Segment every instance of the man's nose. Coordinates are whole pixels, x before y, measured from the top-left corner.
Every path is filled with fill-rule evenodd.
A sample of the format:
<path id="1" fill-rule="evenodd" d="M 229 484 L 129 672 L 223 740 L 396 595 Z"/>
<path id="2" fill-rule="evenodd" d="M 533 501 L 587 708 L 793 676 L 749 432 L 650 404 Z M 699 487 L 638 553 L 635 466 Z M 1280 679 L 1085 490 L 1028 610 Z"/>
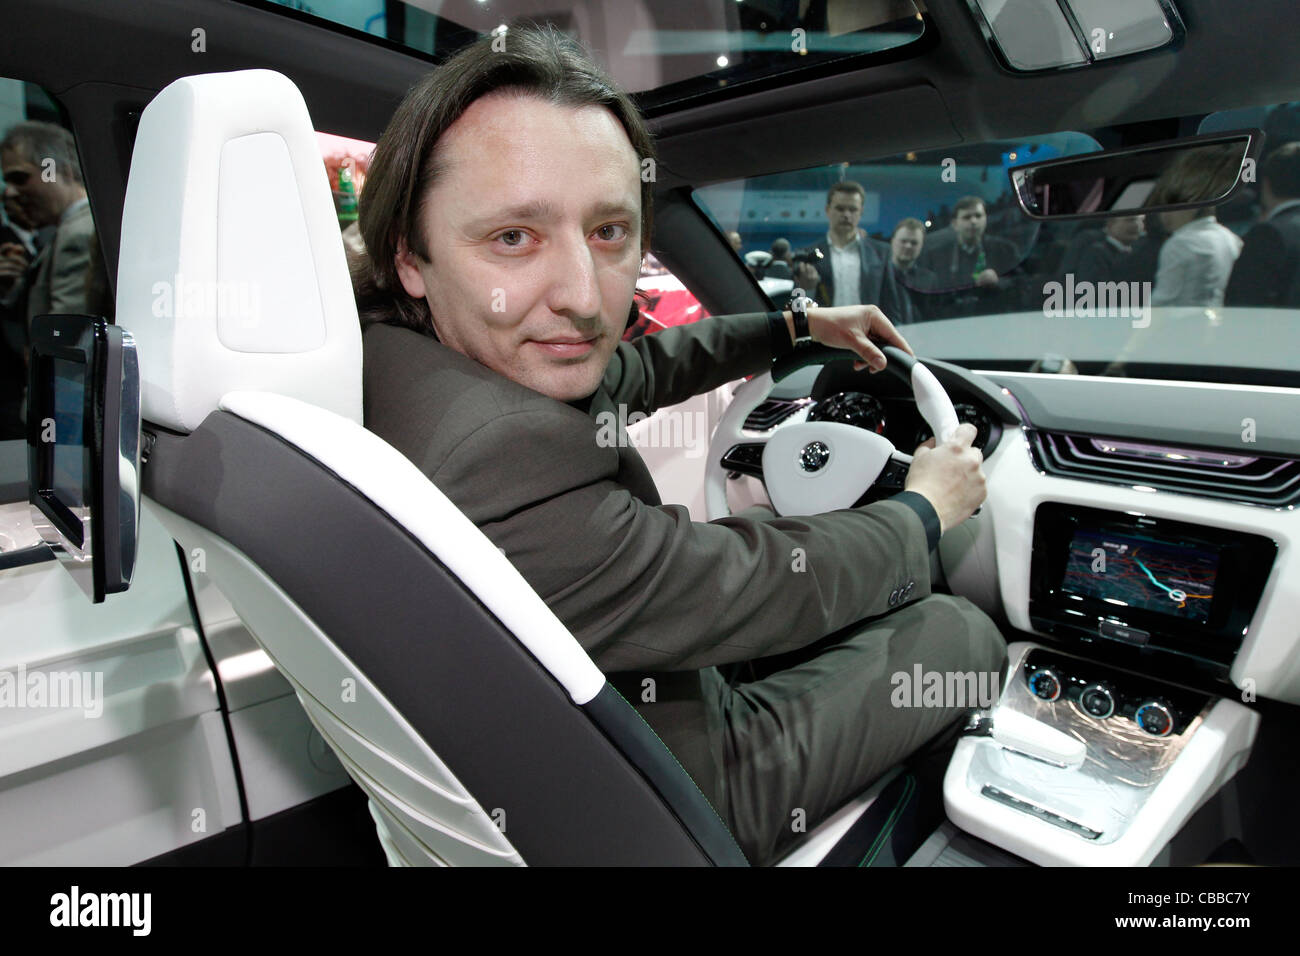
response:
<path id="1" fill-rule="evenodd" d="M 601 302 L 596 265 L 591 250 L 584 236 L 576 239 L 569 239 L 558 244 L 558 254 L 548 266 L 557 271 L 552 287 L 550 307 L 554 312 L 568 314 L 577 318 L 591 318 L 599 315 Z"/>

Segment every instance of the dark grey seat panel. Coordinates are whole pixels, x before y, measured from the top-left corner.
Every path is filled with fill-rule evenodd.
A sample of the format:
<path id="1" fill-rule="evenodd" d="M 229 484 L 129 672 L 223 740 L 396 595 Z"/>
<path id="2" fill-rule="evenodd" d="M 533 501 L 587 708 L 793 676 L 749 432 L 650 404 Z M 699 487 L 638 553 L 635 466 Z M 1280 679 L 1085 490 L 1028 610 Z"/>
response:
<path id="1" fill-rule="evenodd" d="M 144 472 L 144 493 L 172 511 L 207 528 L 247 555 L 295 601 L 396 707 L 486 810 L 505 809 L 508 838 L 528 863 L 552 865 L 745 865 L 721 821 L 700 800 L 682 805 L 680 780 L 671 805 L 621 752 L 636 737 L 653 735 L 633 711 L 613 741 L 512 636 L 423 546 L 351 486 L 278 437 L 227 412 L 214 412 L 188 437 L 160 433 Z M 657 760 L 672 761 L 659 743 Z M 640 760 L 655 749 L 640 744 Z M 651 779 L 666 773 L 662 766 L 651 769 Z M 340 574 L 349 577 L 349 587 L 339 587 Z"/>

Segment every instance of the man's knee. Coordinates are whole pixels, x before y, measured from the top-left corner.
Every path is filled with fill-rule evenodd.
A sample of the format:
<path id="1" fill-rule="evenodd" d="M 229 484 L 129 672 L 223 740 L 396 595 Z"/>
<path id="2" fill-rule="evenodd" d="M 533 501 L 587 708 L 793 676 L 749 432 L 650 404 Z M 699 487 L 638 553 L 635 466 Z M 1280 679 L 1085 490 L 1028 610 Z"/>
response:
<path id="1" fill-rule="evenodd" d="M 946 669 L 967 671 L 1000 672 L 1006 664 L 1006 641 L 995 622 L 986 614 L 966 598 L 944 594 L 932 594 L 913 606 L 922 611 L 926 635 L 941 647 Z"/>

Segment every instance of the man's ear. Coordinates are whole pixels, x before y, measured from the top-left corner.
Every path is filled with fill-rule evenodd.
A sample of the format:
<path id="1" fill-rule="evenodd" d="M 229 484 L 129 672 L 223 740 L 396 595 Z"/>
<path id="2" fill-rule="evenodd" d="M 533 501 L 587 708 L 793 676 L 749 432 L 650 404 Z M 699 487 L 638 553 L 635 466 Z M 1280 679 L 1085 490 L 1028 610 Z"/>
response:
<path id="1" fill-rule="evenodd" d="M 410 249 L 404 238 L 399 238 L 394 259 L 396 270 L 400 281 L 404 289 L 412 298 L 423 299 L 427 297 L 426 287 L 423 276 L 419 268 L 419 259 Z"/>

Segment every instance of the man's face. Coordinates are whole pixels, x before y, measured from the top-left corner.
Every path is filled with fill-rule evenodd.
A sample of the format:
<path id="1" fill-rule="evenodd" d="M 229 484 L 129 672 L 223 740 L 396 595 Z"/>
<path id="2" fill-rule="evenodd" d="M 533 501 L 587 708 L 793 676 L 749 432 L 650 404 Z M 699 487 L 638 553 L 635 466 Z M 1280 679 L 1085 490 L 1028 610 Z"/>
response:
<path id="1" fill-rule="evenodd" d="M 430 252 L 426 263 L 404 249 L 397 256 L 397 270 L 407 294 L 427 299 L 440 341 L 513 381 L 563 402 L 594 393 L 624 330 L 640 268 L 640 163 L 621 124 L 604 108 L 556 106 L 535 98 L 496 92 L 475 101 L 441 138 L 443 173 L 424 198 L 419 221 Z"/>
<path id="2" fill-rule="evenodd" d="M 57 223 L 65 209 L 84 194 L 84 190 L 77 184 L 57 175 L 54 182 L 43 181 L 41 167 L 32 162 L 23 152 L 13 149 L 5 149 L 0 152 L 0 166 L 5 184 L 4 199 L 7 213 L 23 228 L 38 229 Z"/>
<path id="3" fill-rule="evenodd" d="M 855 191 L 837 191 L 831 194 L 831 199 L 825 209 L 833 235 L 847 242 L 856 237 L 858 224 L 863 211 L 862 199 Z"/>
<path id="4" fill-rule="evenodd" d="M 1107 221 L 1106 228 L 1108 234 L 1118 241 L 1126 245 L 1131 245 L 1144 234 L 1144 218 L 1141 214 L 1114 218 Z"/>
<path id="5" fill-rule="evenodd" d="M 954 228 L 959 239 L 963 244 L 968 246 L 977 244 L 982 240 L 987 224 L 986 212 L 982 204 L 962 210 L 957 214 L 954 223 Z"/>
<path id="6" fill-rule="evenodd" d="M 920 253 L 924 239 L 924 232 L 915 228 L 904 227 L 897 229 L 891 241 L 891 251 L 894 264 L 901 268 L 908 268 L 913 264 Z"/>

